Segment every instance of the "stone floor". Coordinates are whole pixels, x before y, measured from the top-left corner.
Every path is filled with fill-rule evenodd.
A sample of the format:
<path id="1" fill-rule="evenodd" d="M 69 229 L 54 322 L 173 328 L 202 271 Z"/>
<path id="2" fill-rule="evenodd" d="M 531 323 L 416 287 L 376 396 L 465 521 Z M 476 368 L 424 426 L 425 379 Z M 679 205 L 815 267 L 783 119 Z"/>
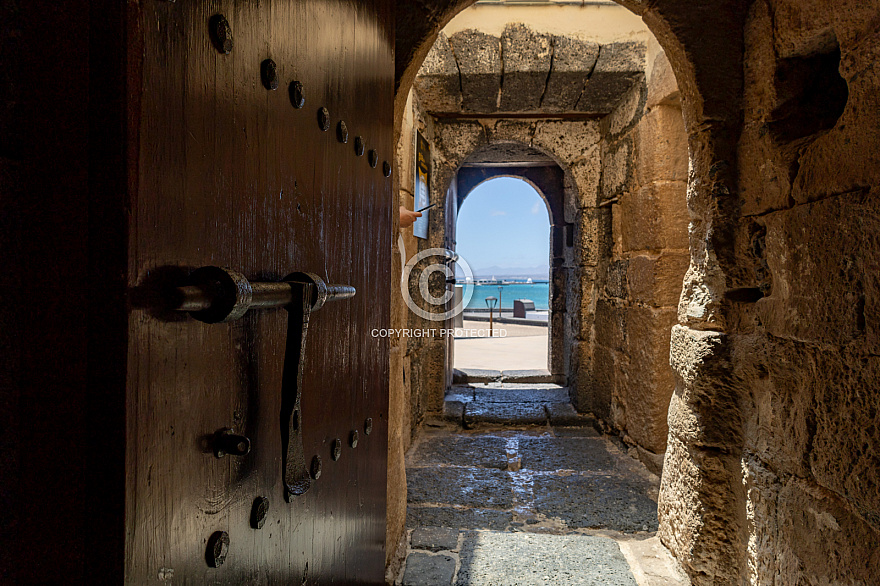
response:
<path id="1" fill-rule="evenodd" d="M 592 417 L 568 414 L 564 425 L 552 417 L 550 406 L 560 411 L 567 404 L 567 389 L 555 385 L 498 384 L 455 387 L 446 400 L 464 405 L 462 417 L 436 421 L 425 427 L 407 455 L 408 509 L 408 548 L 404 567 L 395 582 L 406 586 L 576 584 L 618 586 L 680 586 L 688 583 L 656 536 L 659 478 L 622 451 L 615 439 L 597 433 Z"/>

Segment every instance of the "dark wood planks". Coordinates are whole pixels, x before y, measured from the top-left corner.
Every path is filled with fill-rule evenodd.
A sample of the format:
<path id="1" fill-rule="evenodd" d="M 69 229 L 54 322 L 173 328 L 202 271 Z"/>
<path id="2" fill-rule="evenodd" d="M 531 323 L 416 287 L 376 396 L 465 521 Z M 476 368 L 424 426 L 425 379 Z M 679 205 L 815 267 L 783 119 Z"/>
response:
<path id="1" fill-rule="evenodd" d="M 327 305 L 313 316 L 307 347 L 302 406 L 306 455 L 321 454 L 324 472 L 309 493 L 288 504 L 283 499 L 280 469 L 280 391 L 287 314 L 282 311 L 256 312 L 233 324 L 208 325 L 143 309 L 132 312 L 129 332 L 127 582 L 152 583 L 160 573 L 173 574 L 175 583 L 330 583 L 382 583 L 384 566 L 388 341 L 369 335 L 389 322 L 391 181 L 354 154 L 353 139 L 361 134 L 384 160 L 392 157 L 393 39 L 389 2 L 276 2 L 144 3 L 141 25 L 144 32 L 143 92 L 140 131 L 140 181 L 132 218 L 129 285 L 142 288 L 153 280 L 173 280 L 187 270 L 210 263 L 233 267 L 253 279 L 278 280 L 293 271 L 311 271 L 328 280 L 357 286 L 354 300 Z M 217 459 L 205 449 L 205 436 L 227 426 L 246 433 L 254 444 L 248 457 Z M 227 15 L 236 43 L 230 55 L 218 54 L 207 40 L 207 21 L 216 11 Z M 216 530 L 228 531 L 232 545 L 223 567 L 209 570 L 203 558 L 207 538 Z M 268 496 L 271 506 L 265 529 L 256 532 L 248 526 L 249 509 L 255 496 Z M 259 82 L 259 63 L 270 56 L 278 65 L 280 89 L 269 93 Z M 298 78 L 306 88 L 306 107 L 294 110 L 288 99 L 287 85 Z M 318 130 L 317 107 L 328 107 L 333 121 L 330 133 Z M 349 144 L 338 143 L 334 127 L 341 118 L 349 125 Z M 343 458 L 333 463 L 329 453 L 335 437 L 344 441 Z M 362 427 L 367 416 L 374 420 L 373 433 L 367 438 Z M 353 429 L 360 431 L 358 448 L 347 447 Z"/>

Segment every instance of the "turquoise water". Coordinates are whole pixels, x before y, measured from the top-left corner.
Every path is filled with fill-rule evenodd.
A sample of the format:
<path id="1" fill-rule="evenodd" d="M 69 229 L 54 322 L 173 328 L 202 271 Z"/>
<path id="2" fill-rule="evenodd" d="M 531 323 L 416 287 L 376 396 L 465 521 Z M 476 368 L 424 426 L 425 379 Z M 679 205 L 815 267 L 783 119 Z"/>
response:
<path id="1" fill-rule="evenodd" d="M 466 308 L 472 309 L 481 308 L 486 309 L 485 298 L 491 296 L 499 298 L 503 309 L 512 309 L 514 299 L 529 299 L 534 302 L 536 310 L 547 310 L 549 306 L 549 283 L 543 282 L 530 284 L 482 285 L 473 285 L 473 295 Z M 499 286 L 502 290 L 499 296 Z"/>

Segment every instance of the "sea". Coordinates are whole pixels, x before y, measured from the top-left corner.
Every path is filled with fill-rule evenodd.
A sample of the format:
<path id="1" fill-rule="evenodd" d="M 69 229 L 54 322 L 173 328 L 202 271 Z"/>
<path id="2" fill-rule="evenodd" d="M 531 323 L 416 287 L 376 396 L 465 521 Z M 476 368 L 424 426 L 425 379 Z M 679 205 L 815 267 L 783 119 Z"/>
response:
<path id="1" fill-rule="evenodd" d="M 546 280 L 532 283 L 519 283 L 492 285 L 472 285 L 474 292 L 466 309 L 487 309 L 485 298 L 491 296 L 499 298 L 501 309 L 512 309 L 514 299 L 529 299 L 534 302 L 536 310 L 549 310 L 549 284 Z"/>

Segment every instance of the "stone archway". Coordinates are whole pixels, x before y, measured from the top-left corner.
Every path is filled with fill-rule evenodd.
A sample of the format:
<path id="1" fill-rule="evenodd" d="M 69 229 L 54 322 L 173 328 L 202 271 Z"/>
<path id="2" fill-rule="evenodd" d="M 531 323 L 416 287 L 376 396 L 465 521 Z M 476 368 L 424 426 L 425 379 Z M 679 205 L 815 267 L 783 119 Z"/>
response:
<path id="1" fill-rule="evenodd" d="M 688 204 L 691 216 L 690 262 L 680 303 L 679 320 L 672 337 L 678 413 L 670 417 L 669 444 L 660 500 L 661 536 L 697 583 L 736 582 L 746 559 L 745 538 L 730 539 L 747 531 L 742 521 L 744 493 L 741 487 L 741 443 L 737 410 L 719 411 L 711 406 L 732 399 L 724 381 L 730 377 L 729 340 L 725 335 L 727 303 L 724 296 L 729 273 L 737 273 L 734 247 L 736 175 L 736 147 L 741 125 L 739 98 L 742 86 L 742 29 L 748 3 L 741 1 L 691 4 L 672 0 L 650 4 L 620 2 L 641 16 L 666 51 L 680 88 L 690 156 L 688 184 Z M 398 94 L 395 103 L 396 133 L 398 137 L 407 97 L 417 71 L 443 25 L 472 1 L 453 0 L 426 7 L 398 6 L 397 72 Z M 732 432 L 707 443 L 705 431 L 716 423 Z M 690 421 L 698 421 L 695 437 Z M 708 527 L 724 527 L 723 535 Z M 598 210 L 594 218 L 600 223 L 603 213 Z"/>

